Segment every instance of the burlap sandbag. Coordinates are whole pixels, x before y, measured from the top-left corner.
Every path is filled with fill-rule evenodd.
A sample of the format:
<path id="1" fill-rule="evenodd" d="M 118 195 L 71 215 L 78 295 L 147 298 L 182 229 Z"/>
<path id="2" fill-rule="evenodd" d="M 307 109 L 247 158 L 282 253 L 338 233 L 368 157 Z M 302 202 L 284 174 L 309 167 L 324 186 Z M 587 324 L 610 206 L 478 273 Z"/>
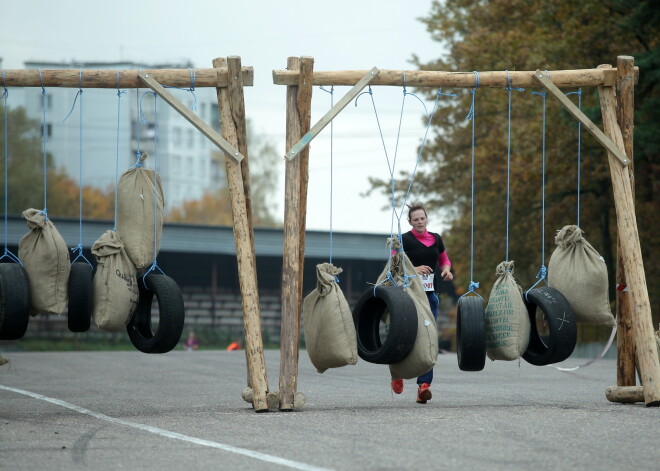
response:
<path id="1" fill-rule="evenodd" d="M 485 312 L 485 323 L 487 356 L 492 360 L 505 360 L 509 361 L 519 359 L 528 347 L 531 325 L 528 313 L 522 297 L 522 292 L 513 275 L 514 261 L 500 263 L 496 269 L 497 278 L 493 286 Z"/>
<path id="2" fill-rule="evenodd" d="M 421 376 L 433 368 L 437 360 L 438 350 L 438 334 L 436 322 L 431 311 L 426 293 L 412 263 L 402 250 L 399 250 L 401 246 L 398 238 L 388 238 L 388 247 L 395 251 L 391 258 L 389 265 L 385 267 L 378 279 L 378 283 L 387 286 L 393 286 L 392 281 L 388 277 L 388 269 L 397 287 L 404 285 L 404 276 L 408 276 L 408 287 L 402 288 L 411 298 L 416 306 L 418 325 L 417 336 L 411 352 L 400 362 L 389 365 L 392 379 L 411 379 Z"/>
<path id="3" fill-rule="evenodd" d="M 141 167 L 133 167 L 123 173 L 118 182 L 117 189 L 117 229 L 129 257 L 138 270 L 150 266 L 154 260 L 154 221 L 156 226 L 155 242 L 156 254 L 159 249 L 163 223 L 164 196 L 160 175 L 156 174 L 156 195 L 154 193 L 154 170 Z M 155 217 L 154 216 L 154 200 L 156 196 Z M 146 158 L 146 154 L 143 154 L 142 159 Z"/>
<path id="4" fill-rule="evenodd" d="M 658 357 L 660 362 L 660 330 L 659 330 L 657 332 L 656 330 L 655 336 L 657 345 Z"/>
<path id="5" fill-rule="evenodd" d="M 108 230 L 93 244 L 92 251 L 98 263 L 97 268 L 93 281 L 93 310 L 92 315 L 95 323 L 100 329 L 113 332 L 123 330 L 130 320 L 137 306 L 139 298 L 139 293 L 136 276 L 136 268 L 125 252 L 122 241 L 116 232 Z"/>
<path id="6" fill-rule="evenodd" d="M 4 365 L 9 363 L 9 360 L 4 357 L 1 354 L 0 357 L 0 366 Z"/>
<path id="7" fill-rule="evenodd" d="M 316 288 L 304 299 L 303 308 L 304 331 L 306 348 L 311 361 L 320 374 L 330 368 L 356 364 L 358 360 L 356 331 L 351 311 L 342 292 L 334 277 L 343 271 L 328 262 L 316 265 L 317 281 Z"/>
<path id="8" fill-rule="evenodd" d="M 22 213 L 30 230 L 19 242 L 18 257 L 22 262 L 29 280 L 31 302 L 30 315 L 35 316 L 41 313 L 60 315 L 66 308 L 68 300 L 68 283 L 71 263 L 68 249 L 64 240 L 55 226 L 40 210 L 31 208 Z"/>
<path id="9" fill-rule="evenodd" d="M 616 322 L 610 307 L 608 291 L 608 277 L 607 268 L 603 258 L 599 254 L 582 236 L 583 231 L 574 225 L 567 225 L 560 230 L 555 239 L 557 247 L 551 256 L 548 267 L 548 285 L 562 293 L 569 303 L 575 315 L 577 322 L 599 325 L 615 326 Z"/>

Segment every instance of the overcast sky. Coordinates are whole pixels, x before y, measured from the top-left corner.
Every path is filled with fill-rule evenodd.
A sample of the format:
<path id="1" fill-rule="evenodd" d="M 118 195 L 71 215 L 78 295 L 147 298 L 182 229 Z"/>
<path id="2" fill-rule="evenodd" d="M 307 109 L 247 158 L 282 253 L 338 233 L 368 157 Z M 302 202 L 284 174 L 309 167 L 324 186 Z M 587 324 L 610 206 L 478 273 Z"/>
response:
<path id="1" fill-rule="evenodd" d="M 248 0 L 244 1 L 198 0 L 170 3 L 152 0 L 115 0 L 111 2 L 95 2 L 87 0 L 23 0 L 4 2 L 0 16 L 0 58 L 5 69 L 23 68 L 24 61 L 129 61 L 152 63 L 191 61 L 196 68 L 208 68 L 215 57 L 241 56 L 243 66 L 254 66 L 254 86 L 245 89 L 246 113 L 257 132 L 265 133 L 284 155 L 285 113 L 285 87 L 272 84 L 272 69 L 285 69 L 288 56 L 313 56 L 315 70 L 324 70 L 413 69 L 410 60 L 414 53 L 425 62 L 439 57 L 442 51 L 418 19 L 429 14 L 431 0 L 336 0 L 325 2 L 309 0 Z M 381 210 L 391 202 L 387 195 L 376 193 L 367 198 L 360 196 L 368 190 L 368 177 L 389 178 L 388 166 L 372 106 L 368 96 L 363 96 L 356 107 L 352 104 L 335 120 L 333 146 L 332 230 L 389 233 L 391 226 L 391 210 Z M 308 203 L 308 229 L 325 230 L 330 229 L 330 126 L 312 144 L 310 159 L 310 187 Z M 422 104 L 409 98 L 404 109 L 403 126 L 397 154 L 396 170 L 412 170 L 424 132 Z M 399 87 L 376 87 L 374 96 L 389 158 L 393 161 L 402 95 Z M 330 107 L 330 95 L 315 87 L 313 98 L 312 126 Z M 278 216 L 282 220 L 284 160 L 276 205 Z M 335 103 L 349 89 L 335 88 Z M 444 229 L 438 220 L 430 223 L 435 231 Z M 404 217 L 402 230 L 410 229 Z"/>

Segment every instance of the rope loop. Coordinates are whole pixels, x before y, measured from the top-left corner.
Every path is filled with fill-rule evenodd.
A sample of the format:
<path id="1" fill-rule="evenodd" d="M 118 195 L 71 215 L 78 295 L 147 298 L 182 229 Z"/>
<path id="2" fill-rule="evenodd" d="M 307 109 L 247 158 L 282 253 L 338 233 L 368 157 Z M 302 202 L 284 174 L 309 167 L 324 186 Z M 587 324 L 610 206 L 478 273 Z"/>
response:
<path id="1" fill-rule="evenodd" d="M 373 94 L 371 86 L 368 86 L 368 91 L 362 92 L 359 94 L 357 96 L 354 103 L 357 108 L 358 102 L 359 97 L 365 94 L 370 94 L 368 95 L 373 96 Z"/>
<path id="2" fill-rule="evenodd" d="M 483 300 L 483 297 L 476 292 L 476 289 L 480 288 L 479 287 L 479 282 L 477 282 L 471 281 L 468 288 L 468 291 L 461 296 L 460 295 L 459 300 L 464 297 L 469 295 L 471 293 L 475 294 Z"/>
<path id="3" fill-rule="evenodd" d="M 145 288 L 149 289 L 147 285 L 146 284 L 146 278 L 148 274 L 157 270 L 159 272 L 163 275 L 166 275 L 163 271 L 158 265 L 156 260 L 154 260 L 150 267 L 144 274 L 142 277 L 142 281 Z"/>
<path id="4" fill-rule="evenodd" d="M 78 254 L 72 261 L 72 264 L 76 262 L 77 260 L 81 258 L 93 269 L 93 265 L 90 262 L 83 254 L 83 247 L 82 243 L 80 243 L 75 247 L 71 247 L 71 251 L 75 253 L 77 250 Z"/>
<path id="5" fill-rule="evenodd" d="M 8 96 L 8 90 L 6 84 L 6 74 L 5 69 L 2 69 L 3 90 L 3 92 L 2 96 L 0 96 L 0 98 L 7 98 Z"/>
<path id="6" fill-rule="evenodd" d="M 509 70 L 506 70 L 507 76 L 507 85 L 504 89 L 510 92 L 513 90 L 514 90 L 522 92 L 525 90 L 523 88 L 513 87 L 511 86 L 511 82 Z"/>
<path id="7" fill-rule="evenodd" d="M 46 93 L 46 92 L 45 88 L 43 84 L 42 69 L 40 68 L 38 69 L 40 81 L 40 85 L 42 89 L 42 95 L 45 95 Z"/>
<path id="8" fill-rule="evenodd" d="M 527 296 L 529 292 L 530 291 L 536 287 L 537 285 L 543 281 L 547 284 L 547 269 L 545 265 L 542 265 L 539 271 L 536 276 L 538 280 L 535 284 L 530 287 L 525 293 L 525 300 L 528 300 Z"/>
<path id="9" fill-rule="evenodd" d="M 0 260 L 5 259 L 3 258 L 8 258 L 14 262 L 19 264 L 23 267 L 24 266 L 22 262 L 17 255 L 16 255 L 5 247 L 4 253 L 1 257 L 0 255 Z"/>
<path id="10" fill-rule="evenodd" d="M 475 75 L 475 86 L 474 88 L 470 90 L 470 92 L 472 96 L 471 101 L 471 106 L 469 111 L 465 119 L 468 120 L 473 120 L 474 118 L 475 104 L 475 100 L 476 92 L 479 87 L 480 83 L 479 73 L 476 71 L 472 71 Z"/>

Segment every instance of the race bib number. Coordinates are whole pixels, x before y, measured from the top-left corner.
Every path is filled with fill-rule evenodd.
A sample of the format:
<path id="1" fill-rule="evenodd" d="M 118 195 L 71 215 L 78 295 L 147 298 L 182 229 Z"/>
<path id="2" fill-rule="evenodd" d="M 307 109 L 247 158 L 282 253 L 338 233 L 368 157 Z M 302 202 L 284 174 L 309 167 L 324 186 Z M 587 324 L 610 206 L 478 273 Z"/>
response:
<path id="1" fill-rule="evenodd" d="M 434 275 L 432 272 L 431 274 L 425 275 L 421 275 L 421 280 L 425 291 L 434 291 Z"/>

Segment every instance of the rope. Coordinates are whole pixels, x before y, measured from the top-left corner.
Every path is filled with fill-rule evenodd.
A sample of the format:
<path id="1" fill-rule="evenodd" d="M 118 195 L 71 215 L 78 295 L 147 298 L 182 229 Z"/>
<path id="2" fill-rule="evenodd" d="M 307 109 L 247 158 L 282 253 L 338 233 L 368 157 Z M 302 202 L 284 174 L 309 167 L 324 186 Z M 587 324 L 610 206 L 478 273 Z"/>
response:
<path id="1" fill-rule="evenodd" d="M 82 68 L 79 73 L 79 89 L 74 98 L 72 108 L 62 122 L 65 122 L 73 112 L 78 96 L 80 96 L 79 115 L 79 244 L 75 247 L 71 248 L 71 251 L 75 253 L 77 250 L 77 256 L 72 260 L 72 264 L 76 262 L 81 257 L 89 266 L 93 268 L 93 266 L 83 254 L 82 234 L 83 206 L 83 109 Z"/>
<path id="2" fill-rule="evenodd" d="M 41 212 L 45 217 L 45 220 L 48 220 L 47 209 L 47 165 L 46 142 L 47 137 L 46 130 L 47 130 L 46 123 L 46 91 L 43 85 L 42 70 L 38 68 L 39 73 L 40 83 L 42 90 L 41 94 L 42 94 L 41 100 L 42 104 L 42 138 L 43 160 L 43 176 L 44 198 L 44 206 Z"/>
<path id="3" fill-rule="evenodd" d="M 9 164 L 8 153 L 8 114 L 7 101 L 9 93 L 6 84 L 6 74 L 4 69 L 2 69 L 3 93 L 0 97 L 3 99 L 4 104 L 3 108 L 4 114 L 4 192 L 4 252 L 0 259 L 1 260 L 6 257 L 23 266 L 23 264 L 18 257 L 8 249 L 8 168 Z"/>
<path id="4" fill-rule="evenodd" d="M 118 69 L 117 71 L 117 121 L 116 146 L 116 155 L 115 178 L 114 212 L 114 224 L 113 231 L 117 231 L 117 209 L 118 189 L 119 167 L 119 157 L 120 135 L 120 122 L 121 100 L 121 95 L 127 92 L 120 90 L 120 74 Z"/>
<path id="5" fill-rule="evenodd" d="M 547 365 L 548 366 L 564 372 L 569 372 L 577 370 L 581 368 L 587 367 L 599 360 L 603 358 L 611 346 L 617 331 L 617 327 L 615 325 L 612 329 L 610 336 L 606 344 L 598 354 L 592 359 L 580 365 L 572 367 L 560 367 L 553 364 Z"/>
<path id="6" fill-rule="evenodd" d="M 171 88 L 190 92 L 193 97 L 193 104 L 191 109 L 196 112 L 197 108 L 197 98 L 194 92 L 195 90 L 196 74 L 196 70 L 193 68 L 189 68 L 190 82 L 191 80 L 190 86 L 187 88 L 173 86 L 167 85 L 163 85 L 164 88 Z"/>
<path id="7" fill-rule="evenodd" d="M 334 131 L 333 125 L 335 120 L 331 120 L 330 125 L 330 209 L 329 222 L 330 226 L 329 235 L 329 263 L 332 264 L 333 246 L 333 174 L 333 153 Z M 331 86 L 331 90 L 327 90 L 321 86 L 320 89 L 330 94 L 330 107 L 334 107 L 334 86 Z M 338 282 L 338 278 L 335 274 L 335 281 Z"/>
<path id="8" fill-rule="evenodd" d="M 506 70 L 507 76 L 507 86 L 503 88 L 508 91 L 508 121 L 507 144 L 507 180 L 506 215 L 506 255 L 505 260 L 509 262 L 509 232 L 510 210 L 510 172 L 511 164 L 510 166 L 511 158 L 511 120 L 512 98 L 512 90 L 523 91 L 525 90 L 521 88 L 516 88 L 511 86 L 510 74 L 508 70 Z M 506 271 L 509 271 L 508 266 Z"/>
<path id="9" fill-rule="evenodd" d="M 580 205 L 581 183 L 581 123 L 582 122 L 578 121 L 577 153 L 577 226 L 580 227 Z M 578 94 L 578 108 L 581 109 L 582 97 L 582 89 L 578 89 L 578 91 L 574 92 L 570 92 L 566 94 L 567 96 L 573 94 Z"/>
<path id="10" fill-rule="evenodd" d="M 154 92 L 146 92 L 142 95 L 152 94 L 154 98 L 154 163 L 153 167 L 154 177 L 154 200 L 153 204 L 154 218 L 153 222 L 154 230 L 154 241 L 153 256 L 154 260 L 151 266 L 144 274 L 142 278 L 144 286 L 148 289 L 146 282 L 146 276 L 153 271 L 158 270 L 161 274 L 165 275 L 162 269 L 158 266 L 157 261 L 157 201 L 158 197 L 157 176 L 158 149 L 157 132 L 157 103 L 158 95 Z"/>
<path id="11" fill-rule="evenodd" d="M 416 95 L 408 92 L 405 87 L 405 71 L 403 74 L 403 96 L 397 133 L 394 158 L 391 164 L 387 153 L 387 147 L 385 143 L 381 126 L 371 88 L 357 96 L 355 103 L 357 107 L 357 101 L 362 94 L 367 93 L 370 95 L 385 155 L 390 173 L 391 191 L 392 221 L 391 225 L 390 238 L 394 238 L 394 218 L 396 218 L 398 227 L 397 237 L 402 245 L 401 219 L 416 173 L 427 138 L 430 127 L 437 108 L 440 96 L 457 96 L 454 94 L 442 93 L 441 88 L 437 91 L 433 109 L 430 115 L 427 114 L 428 120 L 424 135 L 410 180 L 401 209 L 401 213 L 397 213 L 395 198 L 394 177 L 394 172 L 398 147 L 402 124 L 403 113 L 405 106 L 405 102 L 407 95 L 412 95 L 419 99 Z M 397 286 L 391 274 L 391 267 L 392 251 L 390 248 L 388 258 L 388 271 L 387 280 L 391 281 L 393 286 Z M 403 282 L 402 287 L 407 287 L 409 278 L 415 277 L 418 275 L 408 275 L 404 266 Z M 426 106 L 420 101 L 427 112 Z M 403 251 L 403 247 L 398 250 Z"/>
<path id="12" fill-rule="evenodd" d="M 466 119 L 471 120 L 471 230 L 470 253 L 470 283 L 467 292 L 462 295 L 461 298 L 468 295 L 469 293 L 473 293 L 482 298 L 475 290 L 479 288 L 479 283 L 474 281 L 474 212 L 475 190 L 475 114 L 476 116 L 475 100 L 476 92 L 480 84 L 480 79 L 478 71 L 472 71 L 475 75 L 475 87 L 471 91 L 471 106 Z"/>
<path id="13" fill-rule="evenodd" d="M 540 92 L 532 92 L 532 94 L 540 95 L 542 98 L 542 242 L 541 246 L 542 258 L 542 264 L 540 269 L 536 276 L 538 281 L 525 292 L 525 299 L 527 299 L 527 294 L 542 281 L 545 281 L 547 286 L 546 274 L 547 276 L 547 269 L 545 265 L 545 193 L 546 171 L 546 99 L 547 95 L 545 89 Z M 546 69 L 546 77 L 549 78 L 549 74 Z"/>

